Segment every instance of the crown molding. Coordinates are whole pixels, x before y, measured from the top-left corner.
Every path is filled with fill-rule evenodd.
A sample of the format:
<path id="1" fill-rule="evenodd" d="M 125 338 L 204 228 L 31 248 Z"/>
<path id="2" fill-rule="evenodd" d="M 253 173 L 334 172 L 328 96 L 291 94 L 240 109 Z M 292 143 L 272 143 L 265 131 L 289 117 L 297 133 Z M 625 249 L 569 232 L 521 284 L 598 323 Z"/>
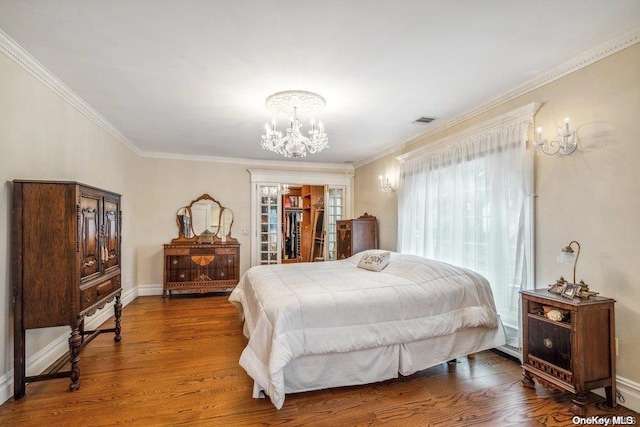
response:
<path id="1" fill-rule="evenodd" d="M 401 149 L 406 149 L 426 142 L 435 135 L 448 129 L 456 126 L 474 117 L 478 116 L 512 100 L 583 68 L 640 42 L 640 27 L 636 27 L 606 42 L 584 52 L 533 78 L 500 95 L 495 97 L 480 105 L 465 111 L 454 117 L 441 122 L 435 121 L 432 128 L 420 135 L 357 163 L 355 167 L 360 167 Z"/>
<path id="2" fill-rule="evenodd" d="M 114 126 L 74 92 L 52 73 L 32 56 L 16 42 L 0 29 L 0 51 L 15 62 L 71 105 L 86 116 L 136 155 L 140 154 L 141 150 Z"/>
<path id="3" fill-rule="evenodd" d="M 340 185 L 349 186 L 351 180 L 354 176 L 353 171 L 344 171 L 343 173 L 335 172 L 323 172 L 303 170 L 275 170 L 253 169 L 246 169 L 250 174 L 252 183 L 258 182 L 265 183 L 286 183 L 294 185 Z"/>
<path id="4" fill-rule="evenodd" d="M 407 144 L 406 140 L 405 142 L 400 143 L 396 144 L 384 150 L 357 162 L 354 163 L 354 168 L 358 168 L 372 162 L 387 156 L 401 150 L 405 148 Z"/>
<path id="5" fill-rule="evenodd" d="M 413 158 L 432 152 L 473 136 L 481 133 L 485 133 L 510 124 L 526 121 L 533 123 L 533 118 L 541 106 L 541 103 L 533 102 L 500 115 L 485 121 L 423 146 L 396 157 L 396 159 L 401 163 Z"/>
<path id="6" fill-rule="evenodd" d="M 242 158 L 237 158 L 213 156 L 194 155 L 158 152 L 142 152 L 138 155 L 141 157 L 174 160 L 197 161 L 206 162 L 236 164 L 248 167 L 267 167 L 294 170 L 296 169 L 305 170 L 314 169 L 331 170 L 339 172 L 348 172 L 353 173 L 354 169 L 353 165 L 349 164 L 327 163 L 304 162 L 277 160 L 261 160 Z"/>

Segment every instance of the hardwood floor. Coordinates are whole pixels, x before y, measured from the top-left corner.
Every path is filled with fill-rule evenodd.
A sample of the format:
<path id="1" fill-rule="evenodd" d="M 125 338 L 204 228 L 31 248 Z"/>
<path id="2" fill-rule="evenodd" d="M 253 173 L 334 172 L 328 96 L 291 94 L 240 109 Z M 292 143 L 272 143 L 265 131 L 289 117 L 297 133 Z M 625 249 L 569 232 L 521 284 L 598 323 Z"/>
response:
<path id="1" fill-rule="evenodd" d="M 75 392 L 68 391 L 68 378 L 28 384 L 26 397 L 19 401 L 9 400 L 0 406 L 0 426 L 19 426 L 190 425 L 203 426 L 262 425 L 391 426 L 457 426 L 480 425 L 502 426 L 573 425 L 569 395 L 547 390 L 540 386 L 533 390 L 520 386 L 520 364 L 492 352 L 480 352 L 473 361 L 463 357 L 451 368 L 445 363 L 410 376 L 371 385 L 348 387 L 288 395 L 282 410 L 276 410 L 268 399 L 251 399 L 253 383 L 237 362 L 245 343 L 239 312 L 227 300 L 227 295 L 171 297 L 164 303 L 160 297 L 140 297 L 123 309 L 122 320 L 122 343 L 113 343 L 112 334 L 101 335 L 88 345 L 81 354 L 81 389 Z M 638 414 L 619 406 L 616 410 L 604 408 L 602 398 L 592 393 L 587 415 L 634 416 L 638 421 Z"/>

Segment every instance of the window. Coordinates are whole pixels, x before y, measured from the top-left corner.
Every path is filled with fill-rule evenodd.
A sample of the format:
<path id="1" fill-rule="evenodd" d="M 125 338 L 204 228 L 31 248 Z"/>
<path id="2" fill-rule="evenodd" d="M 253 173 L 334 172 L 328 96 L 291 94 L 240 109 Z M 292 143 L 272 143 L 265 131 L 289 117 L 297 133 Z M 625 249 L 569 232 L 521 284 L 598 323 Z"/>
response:
<path id="1" fill-rule="evenodd" d="M 533 232 L 530 195 L 533 183 L 532 152 L 526 149 L 526 141 L 532 121 L 530 117 L 460 139 L 445 147 L 407 160 L 401 159 L 401 183 L 399 191 L 399 251 L 418 255 L 451 263 L 477 271 L 489 280 L 496 303 L 496 307 L 507 330 L 508 344 L 519 348 L 519 290 L 533 288 L 532 240 Z"/>

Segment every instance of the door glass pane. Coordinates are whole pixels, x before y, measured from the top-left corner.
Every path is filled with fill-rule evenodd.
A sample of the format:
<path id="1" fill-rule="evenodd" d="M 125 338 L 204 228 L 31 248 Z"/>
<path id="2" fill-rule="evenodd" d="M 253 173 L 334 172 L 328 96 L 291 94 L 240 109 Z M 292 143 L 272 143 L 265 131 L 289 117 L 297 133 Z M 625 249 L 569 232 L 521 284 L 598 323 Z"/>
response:
<path id="1" fill-rule="evenodd" d="M 277 264 L 278 242 L 278 187 L 274 185 L 261 185 L 259 188 L 260 212 L 260 225 L 259 229 L 260 253 L 259 259 L 261 264 Z"/>
<path id="2" fill-rule="evenodd" d="M 337 240 L 336 233 L 336 221 L 342 219 L 343 206 L 344 202 L 344 188 L 329 188 L 328 193 L 328 231 L 327 236 L 328 260 L 336 260 L 336 244 Z"/>

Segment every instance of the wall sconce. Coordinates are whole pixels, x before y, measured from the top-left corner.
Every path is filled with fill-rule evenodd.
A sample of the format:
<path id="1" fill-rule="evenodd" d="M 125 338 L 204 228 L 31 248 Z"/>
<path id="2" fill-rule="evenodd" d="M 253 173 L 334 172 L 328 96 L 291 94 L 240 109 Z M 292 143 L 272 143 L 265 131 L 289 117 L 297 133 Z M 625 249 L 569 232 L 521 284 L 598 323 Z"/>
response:
<path id="1" fill-rule="evenodd" d="M 542 152 L 548 155 L 554 155 L 558 153 L 564 155 L 568 155 L 574 152 L 577 147 L 577 141 L 576 132 L 569 129 L 569 119 L 568 117 L 564 119 L 565 126 L 564 129 L 559 129 L 556 134 L 556 140 L 550 142 L 542 139 L 542 128 L 540 125 L 535 129 L 537 134 L 535 144 L 536 152 L 538 153 Z"/>
<path id="2" fill-rule="evenodd" d="M 383 179 L 383 175 L 380 175 L 379 178 L 380 183 L 379 188 L 380 191 L 387 192 L 395 192 L 395 190 L 391 184 L 388 176 L 387 176 Z"/>

